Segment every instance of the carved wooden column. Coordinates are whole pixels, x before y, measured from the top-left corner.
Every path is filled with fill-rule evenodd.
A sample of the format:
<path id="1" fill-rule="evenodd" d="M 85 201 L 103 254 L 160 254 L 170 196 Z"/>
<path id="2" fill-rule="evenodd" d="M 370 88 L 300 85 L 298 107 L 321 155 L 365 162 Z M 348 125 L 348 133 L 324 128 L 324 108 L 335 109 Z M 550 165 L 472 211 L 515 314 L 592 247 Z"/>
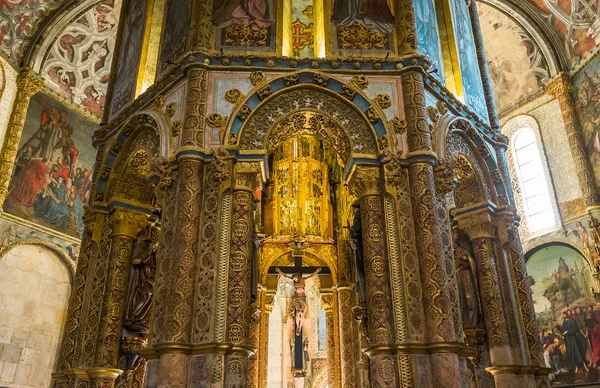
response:
<path id="1" fill-rule="evenodd" d="M 338 386 L 337 379 L 337 364 L 336 360 L 337 350 L 335 344 L 335 325 L 334 308 L 333 293 L 327 293 L 321 292 L 321 307 L 325 313 L 326 319 L 327 352 L 328 370 L 328 387 L 334 388 Z"/>
<path id="2" fill-rule="evenodd" d="M 508 260 L 508 264 L 511 269 L 517 293 L 517 300 L 524 326 L 526 343 L 529 359 L 532 369 L 531 373 L 536 375 L 536 379 L 539 382 L 547 380 L 548 371 L 543 358 L 541 345 L 538 338 L 539 329 L 536 317 L 529 278 L 527 274 L 526 265 L 514 213 L 509 210 L 502 215 L 504 223 L 499 223 L 499 233 L 503 248 Z"/>
<path id="3" fill-rule="evenodd" d="M 256 165 L 244 163 L 238 163 L 235 167 L 233 198 L 233 206 L 229 271 L 228 298 L 227 337 L 234 350 L 226 356 L 225 365 L 225 386 L 248 386 L 247 376 L 248 362 L 248 356 L 257 349 L 250 347 L 250 319 L 251 273 L 254 244 L 254 219 L 255 193 L 259 171 Z"/>
<path id="4" fill-rule="evenodd" d="M 163 228 L 163 237 L 157 259 L 158 263 L 155 288 L 155 301 L 152 334 L 151 338 L 154 351 L 160 356 L 156 386 L 174 388 L 187 386 L 189 374 L 189 355 L 191 348 L 192 315 L 194 298 L 194 286 L 198 253 L 198 243 L 203 192 L 203 161 L 193 156 L 180 156 L 176 182 L 173 188 L 173 198 L 166 204 L 165 221 Z M 154 373 L 154 363 L 149 369 Z"/>
<path id="5" fill-rule="evenodd" d="M 357 339 L 355 334 L 354 321 L 352 309 L 356 302 L 356 292 L 352 289 L 350 285 L 344 284 L 338 284 L 336 290 L 338 297 L 338 312 L 339 316 L 338 329 L 340 333 L 340 372 L 341 377 L 340 382 L 341 386 L 350 388 L 359 387 L 357 380 L 357 373 L 356 369 L 357 365 L 356 350 L 358 346 Z"/>
<path id="6" fill-rule="evenodd" d="M 546 85 L 546 91 L 558 101 L 565 126 L 570 150 L 575 166 L 575 168 L 586 207 L 594 206 L 598 203 L 597 199 L 596 186 L 593 171 L 586 154 L 581 127 L 577 117 L 571 93 L 573 87 L 571 78 L 565 74 L 561 74 Z"/>
<path id="7" fill-rule="evenodd" d="M 442 239 L 443 228 L 447 228 L 432 210 L 437 208 L 434 166 L 437 157 L 432 149 L 430 127 L 426 117 L 425 96 L 422 73 L 416 70 L 402 74 L 403 99 L 406 114 L 408 151 L 407 156 L 409 187 L 418 257 L 424 310 L 426 318 L 424 323 L 426 334 L 425 341 L 435 347 L 436 351 L 429 356 L 431 368 L 431 386 L 459 387 L 462 383 L 459 374 L 454 372 L 459 370 L 458 350 L 461 346 L 462 338 L 457 338 L 453 314 L 453 303 L 451 295 L 457 295 L 456 282 L 452 271 L 448 272 L 445 268 L 455 268 L 451 258 L 445 254 Z"/>
<path id="8" fill-rule="evenodd" d="M 59 387 L 68 386 L 69 382 L 73 378 L 67 375 L 67 371 L 72 371 L 79 366 L 79 360 L 76 354 L 77 344 L 81 344 L 80 329 L 86 317 L 83 313 L 86 284 L 92 280 L 93 276 L 91 270 L 97 254 L 97 240 L 99 240 L 105 215 L 96 214 L 90 206 L 84 208 L 85 213 L 84 217 L 85 227 L 81 243 L 80 252 L 77 263 L 77 270 L 74 284 L 69 302 L 66 320 L 62 337 L 62 342 L 59 354 L 59 361 L 58 372 L 53 375 L 55 382 L 55 387 Z M 94 235 L 95 229 L 99 231 Z"/>
<path id="9" fill-rule="evenodd" d="M 455 218 L 461 230 L 467 233 L 471 241 L 476 267 L 486 331 L 491 363 L 491 367 L 487 369 L 493 376 L 497 387 L 512 386 L 519 386 L 519 377 L 517 377 L 520 367 L 517 363 L 509 343 L 509 333 L 506 316 L 505 306 L 502 300 L 496 253 L 496 239 L 494 235 L 494 226 L 492 218 L 487 209 L 461 214 Z"/>
<path id="10" fill-rule="evenodd" d="M 371 383 L 380 386 L 400 386 L 396 357 L 389 346 L 395 344 L 395 335 L 393 327 L 393 321 L 388 259 L 386 249 L 386 232 L 384 222 L 383 202 L 381 192 L 383 185 L 383 178 L 378 167 L 362 167 L 356 169 L 350 180 L 350 185 L 360 202 L 361 225 L 367 300 L 369 346 L 368 353 L 370 361 Z"/>
<path id="11" fill-rule="evenodd" d="M 140 227 L 146 219 L 148 215 L 132 213 L 118 210 L 111 215 L 109 220 L 112 224 L 111 247 L 107 276 L 98 341 L 94 363 L 96 367 L 116 367 L 117 363 L 126 300 L 127 286 L 131 264 L 131 257 L 133 244 Z"/>
<path id="12" fill-rule="evenodd" d="M 6 132 L 0 156 L 0 205 L 3 205 L 8 193 L 8 189 L 23 129 L 30 100 L 33 95 L 43 88 L 44 82 L 28 71 L 24 70 L 19 73 L 16 83 L 17 89 L 14 104 L 12 110 L 10 120 Z"/>

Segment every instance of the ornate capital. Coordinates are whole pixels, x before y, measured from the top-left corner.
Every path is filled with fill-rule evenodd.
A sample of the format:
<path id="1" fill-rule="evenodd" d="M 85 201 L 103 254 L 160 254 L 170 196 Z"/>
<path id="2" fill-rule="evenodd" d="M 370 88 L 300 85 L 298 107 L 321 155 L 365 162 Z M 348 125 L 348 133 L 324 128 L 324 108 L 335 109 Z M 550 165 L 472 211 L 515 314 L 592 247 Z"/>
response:
<path id="1" fill-rule="evenodd" d="M 24 94 L 23 98 L 32 96 L 43 88 L 44 84 L 42 80 L 29 71 L 23 71 L 19 73 L 16 83 L 18 91 Z"/>
<path id="2" fill-rule="evenodd" d="M 327 314 L 328 314 L 332 313 L 333 309 L 333 295 L 329 293 L 322 293 L 320 294 L 321 300 L 321 304 L 323 311 Z"/>
<path id="3" fill-rule="evenodd" d="M 133 238 L 135 238 L 140 228 L 143 227 L 147 217 L 146 215 L 138 213 L 134 213 L 118 210 L 110 215 L 109 222 L 111 222 L 113 231 L 112 236 L 123 236 Z"/>
<path id="4" fill-rule="evenodd" d="M 546 84 L 546 91 L 552 96 L 558 99 L 569 95 L 572 89 L 572 82 L 569 76 L 563 73 L 557 77 Z"/>
<path id="5" fill-rule="evenodd" d="M 377 167 L 357 167 L 349 180 L 348 185 L 350 192 L 359 199 L 368 196 L 375 196 L 380 194 L 380 182 L 381 184 L 380 169 Z"/>
<path id="6" fill-rule="evenodd" d="M 435 173 L 434 177 L 435 177 L 436 190 L 439 195 L 445 195 L 454 189 L 456 185 L 457 181 L 452 163 L 445 162 L 441 162 L 436 166 L 434 171 Z"/>
<path id="7" fill-rule="evenodd" d="M 494 238 L 494 231 L 495 223 L 492 215 L 487 208 L 482 209 L 478 209 L 457 215 L 454 219 L 458 224 L 459 228 L 468 234 L 469 238 L 473 240 L 489 238 Z"/>
<path id="8" fill-rule="evenodd" d="M 260 171 L 260 166 L 256 163 L 237 163 L 235 166 L 235 190 L 247 190 L 253 192 L 257 189 L 259 180 L 258 182 Z"/>

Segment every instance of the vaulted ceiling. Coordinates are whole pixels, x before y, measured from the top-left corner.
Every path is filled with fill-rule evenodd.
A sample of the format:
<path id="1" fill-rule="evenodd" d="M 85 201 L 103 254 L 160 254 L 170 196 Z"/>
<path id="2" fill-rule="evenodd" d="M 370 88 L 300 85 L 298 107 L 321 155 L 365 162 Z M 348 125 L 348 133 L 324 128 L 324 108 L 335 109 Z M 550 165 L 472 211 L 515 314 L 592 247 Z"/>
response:
<path id="1" fill-rule="evenodd" d="M 48 86 L 66 99 L 82 106 L 92 113 L 100 116 L 103 108 L 115 40 L 121 0 L 0 0 L 0 48 L 6 58 L 19 66 L 28 66 L 44 76 Z M 488 59 L 500 111 L 509 109 L 511 105 L 540 91 L 545 80 L 557 73 L 574 67 L 587 55 L 593 52 L 600 41 L 600 0 L 478 0 Z"/>
<path id="2" fill-rule="evenodd" d="M 7 58 L 16 65 L 29 67 L 43 76 L 48 86 L 64 98 L 87 109 L 91 113 L 101 117 L 104 104 L 116 36 L 121 0 L 0 0 L 0 47 Z"/>

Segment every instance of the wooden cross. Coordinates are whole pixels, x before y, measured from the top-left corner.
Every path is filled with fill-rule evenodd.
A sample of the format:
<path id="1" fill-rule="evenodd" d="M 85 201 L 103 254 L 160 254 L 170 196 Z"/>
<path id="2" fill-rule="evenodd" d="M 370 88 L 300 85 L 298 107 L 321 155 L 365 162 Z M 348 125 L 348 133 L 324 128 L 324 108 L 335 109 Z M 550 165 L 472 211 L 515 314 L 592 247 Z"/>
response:
<path id="1" fill-rule="evenodd" d="M 302 266 L 302 255 L 294 255 L 294 266 L 285 266 L 271 267 L 267 270 L 269 275 L 278 275 L 276 269 L 278 268 L 286 274 L 291 275 L 298 273 L 302 275 L 314 273 L 317 269 L 321 269 L 319 275 L 324 275 L 331 274 L 329 267 L 309 266 Z"/>
<path id="2" fill-rule="evenodd" d="M 268 275 L 279 275 L 276 270 L 279 269 L 286 274 L 292 276 L 299 273 L 302 277 L 305 274 L 312 274 L 319 269 L 320 269 L 319 275 L 331 274 L 329 267 L 307 266 L 302 266 L 302 259 L 303 256 L 301 251 L 293 251 L 294 262 L 294 266 L 272 267 L 268 269 Z M 303 368 L 303 335 L 296 335 L 294 338 L 294 354 L 293 367 L 297 374 L 300 373 L 304 373 Z M 297 328 L 294 326 L 294 332 Z M 294 325 L 297 324 L 294 320 Z"/>

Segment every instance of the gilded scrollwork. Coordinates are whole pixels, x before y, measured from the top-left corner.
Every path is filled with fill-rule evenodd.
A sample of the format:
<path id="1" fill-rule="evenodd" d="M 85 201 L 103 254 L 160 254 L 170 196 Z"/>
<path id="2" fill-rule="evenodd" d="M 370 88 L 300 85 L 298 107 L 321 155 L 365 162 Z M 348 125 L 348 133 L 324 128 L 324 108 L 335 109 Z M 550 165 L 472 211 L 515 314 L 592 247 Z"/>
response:
<path id="1" fill-rule="evenodd" d="M 312 91 L 309 97 L 304 90 L 296 89 L 280 95 L 277 99 L 273 98 L 267 100 L 256 108 L 245 124 L 237 140 L 242 150 L 251 150 L 264 149 L 268 138 L 266 128 L 273 128 L 278 122 L 277 117 L 290 117 L 289 115 L 316 107 L 320 108 L 319 114 L 336 125 L 332 127 L 345 132 L 345 137 L 335 136 L 340 139 L 348 139 L 353 153 L 377 155 L 378 150 L 377 143 L 371 130 L 359 113 L 342 100 L 322 91 Z"/>

